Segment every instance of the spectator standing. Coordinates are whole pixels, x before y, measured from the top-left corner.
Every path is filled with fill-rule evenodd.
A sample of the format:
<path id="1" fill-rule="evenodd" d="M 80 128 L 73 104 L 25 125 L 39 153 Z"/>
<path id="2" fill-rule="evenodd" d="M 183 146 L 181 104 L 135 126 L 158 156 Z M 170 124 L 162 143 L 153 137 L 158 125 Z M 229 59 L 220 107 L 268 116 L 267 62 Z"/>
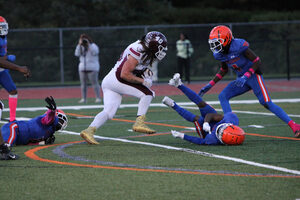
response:
<path id="1" fill-rule="evenodd" d="M 99 57 L 99 48 L 87 34 L 81 34 L 79 40 L 78 44 L 76 47 L 75 52 L 75 56 L 79 57 L 79 61 L 78 70 L 80 79 L 81 87 L 81 95 L 82 97 L 79 103 L 86 103 L 87 101 L 87 78 L 90 81 L 94 90 L 96 97 L 95 103 L 99 103 L 101 102 L 100 93 L 100 85 L 98 80 L 98 76 L 100 68 Z"/>
<path id="2" fill-rule="evenodd" d="M 185 34 L 181 33 L 180 35 L 180 39 L 176 42 L 177 53 L 178 67 L 178 71 L 183 78 L 183 70 L 184 72 L 185 78 L 185 82 L 190 83 L 190 58 L 194 51 L 194 50 L 190 41 Z"/>

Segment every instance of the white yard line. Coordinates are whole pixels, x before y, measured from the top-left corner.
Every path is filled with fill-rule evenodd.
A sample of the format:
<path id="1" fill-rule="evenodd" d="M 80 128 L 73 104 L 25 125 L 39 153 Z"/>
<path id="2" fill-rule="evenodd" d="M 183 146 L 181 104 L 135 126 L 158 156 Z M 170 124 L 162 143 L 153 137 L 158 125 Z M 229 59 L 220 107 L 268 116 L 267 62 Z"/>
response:
<path id="1" fill-rule="evenodd" d="M 103 105 L 78 105 L 76 106 L 58 106 L 59 109 L 68 110 L 72 110 L 91 109 L 98 109 L 103 108 Z M 257 104 L 260 102 L 257 100 L 234 100 L 230 101 L 230 104 Z M 46 107 L 19 107 L 18 106 L 17 111 L 34 111 L 45 110 L 46 112 Z M 297 99 L 273 99 L 272 101 L 275 103 L 299 103 L 300 99 L 296 98 Z M 136 107 L 139 105 L 137 104 L 122 104 L 121 103 L 120 108 L 127 108 Z M 178 105 L 183 106 L 185 106 L 196 105 L 192 102 L 177 102 Z M 152 103 L 151 102 L 150 107 L 166 107 L 164 104 L 160 103 Z M 220 105 L 219 101 L 207 101 L 208 104 L 213 105 Z M 4 108 L 3 112 L 8 112 L 9 110 L 8 108 Z"/>
<path id="2" fill-rule="evenodd" d="M 263 164 L 255 162 L 227 156 L 219 155 L 201 151 L 194 150 L 186 148 L 182 148 L 165 145 L 158 144 L 146 142 L 138 141 L 134 141 L 125 139 L 117 138 L 106 137 L 95 135 L 94 137 L 98 139 L 107 140 L 117 141 L 126 143 L 130 143 L 143 145 L 157 147 L 172 150 L 181 151 L 194 154 L 215 158 L 232 161 L 235 162 L 253 166 L 258 167 L 270 169 L 274 170 L 293 174 L 298 175 L 300 175 L 300 171 L 288 169 L 287 168 L 279 167 L 271 165 Z M 76 135 L 80 135 L 81 134 L 76 132 L 70 131 L 59 131 L 64 134 Z"/>

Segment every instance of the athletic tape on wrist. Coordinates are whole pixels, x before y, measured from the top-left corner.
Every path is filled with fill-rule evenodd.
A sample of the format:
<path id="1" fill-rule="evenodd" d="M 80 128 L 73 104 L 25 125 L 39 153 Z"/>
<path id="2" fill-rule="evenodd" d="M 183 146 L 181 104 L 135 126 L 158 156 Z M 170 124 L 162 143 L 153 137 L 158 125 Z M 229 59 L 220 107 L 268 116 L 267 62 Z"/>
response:
<path id="1" fill-rule="evenodd" d="M 213 80 L 212 80 L 208 83 L 212 86 L 216 85 L 215 84 L 215 81 Z"/>
<path id="2" fill-rule="evenodd" d="M 257 58 L 252 61 L 254 63 L 260 60 L 260 58 L 259 57 L 255 57 Z"/>
<path id="3" fill-rule="evenodd" d="M 221 73 L 220 75 L 219 73 L 215 75 L 221 80 L 223 77 L 222 78 Z"/>

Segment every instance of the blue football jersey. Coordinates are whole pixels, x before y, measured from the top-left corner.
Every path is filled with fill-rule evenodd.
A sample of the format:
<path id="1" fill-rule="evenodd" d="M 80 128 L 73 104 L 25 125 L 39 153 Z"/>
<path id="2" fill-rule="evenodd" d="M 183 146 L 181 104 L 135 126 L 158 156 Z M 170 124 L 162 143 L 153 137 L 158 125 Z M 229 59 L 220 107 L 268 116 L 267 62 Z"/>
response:
<path id="1" fill-rule="evenodd" d="M 17 144 L 27 144 L 31 140 L 40 140 L 45 139 L 52 135 L 53 135 L 56 130 L 56 127 L 58 123 L 58 119 L 56 116 L 54 122 L 48 125 L 42 125 L 41 120 L 46 114 L 43 115 L 39 116 L 32 119 L 28 121 L 16 121 L 16 122 L 18 126 L 19 134 L 17 138 Z"/>
<path id="2" fill-rule="evenodd" d="M 4 37 L 0 37 L 0 56 L 2 57 L 6 55 L 7 53 L 7 37 L 6 36 Z"/>
<path id="3" fill-rule="evenodd" d="M 207 134 L 205 138 L 203 139 L 198 137 L 190 136 L 185 134 L 184 137 L 184 139 L 193 143 L 199 144 L 202 145 L 202 144 L 209 145 L 217 145 L 222 144 L 219 140 L 216 135 L 216 128 L 219 124 L 226 123 L 231 123 L 234 125 L 239 125 L 239 120 L 236 114 L 231 112 L 225 113 L 223 118 L 220 122 L 214 123 L 210 123 L 210 125 L 212 128 L 212 130 L 210 134 Z"/>
<path id="4" fill-rule="evenodd" d="M 225 62 L 228 66 L 228 67 L 232 68 L 235 73 L 240 77 L 241 76 L 251 68 L 253 64 L 254 63 L 247 58 L 246 58 L 243 53 L 249 48 L 249 44 L 246 40 L 237 38 L 233 38 L 231 43 L 230 46 L 228 54 L 224 54 L 220 52 L 219 53 L 215 53 L 213 54 L 216 60 L 223 62 Z"/>

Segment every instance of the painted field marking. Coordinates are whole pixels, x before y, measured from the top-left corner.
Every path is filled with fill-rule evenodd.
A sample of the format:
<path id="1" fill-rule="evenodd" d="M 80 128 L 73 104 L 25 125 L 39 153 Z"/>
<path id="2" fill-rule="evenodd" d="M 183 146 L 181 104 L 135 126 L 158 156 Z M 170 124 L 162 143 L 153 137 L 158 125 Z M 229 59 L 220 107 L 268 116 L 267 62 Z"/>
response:
<path id="1" fill-rule="evenodd" d="M 102 105 L 83 105 L 77 106 L 79 105 L 75 106 L 58 106 L 58 109 L 67 110 L 72 110 L 91 109 L 99 109 L 105 107 Z M 230 101 L 230 104 L 257 104 L 260 102 L 257 100 L 234 100 Z M 18 106 L 17 111 L 32 111 L 47 110 L 47 108 L 45 107 L 19 107 Z M 272 102 L 277 103 L 299 103 L 300 99 L 296 98 L 294 99 L 273 99 Z M 138 107 L 138 104 L 121 104 L 119 108 L 134 108 Z M 187 106 L 196 105 L 192 102 L 176 102 L 178 105 L 183 106 Z M 167 106 L 161 103 L 152 103 L 151 102 L 150 107 L 166 107 Z M 219 101 L 207 101 L 206 103 L 210 104 L 211 105 L 220 105 Z M 9 112 L 9 108 L 4 108 L 3 112 Z M 300 114 L 296 116 L 300 117 Z M 269 114 L 273 114 L 271 113 L 266 113 Z"/>
<path id="2" fill-rule="evenodd" d="M 209 157 L 222 159 L 245 164 L 258 167 L 270 169 L 274 170 L 293 174 L 298 175 L 300 175 L 300 171 L 296 170 L 286 169 L 288 168 L 279 167 L 271 165 L 263 164 L 251 161 L 249 161 L 237 158 L 226 156 L 214 154 L 206 152 L 199 151 L 186 148 L 175 147 L 167 145 L 164 145 L 146 142 L 138 141 L 134 141 L 125 139 L 117 138 L 106 137 L 95 135 L 94 137 L 99 139 L 106 140 L 118 141 L 120 142 L 137 144 L 162 148 L 170 150 L 182 151 L 185 152 L 204 156 Z M 81 134 L 76 132 L 70 131 L 59 131 L 66 134 L 75 135 L 79 135 Z"/>

